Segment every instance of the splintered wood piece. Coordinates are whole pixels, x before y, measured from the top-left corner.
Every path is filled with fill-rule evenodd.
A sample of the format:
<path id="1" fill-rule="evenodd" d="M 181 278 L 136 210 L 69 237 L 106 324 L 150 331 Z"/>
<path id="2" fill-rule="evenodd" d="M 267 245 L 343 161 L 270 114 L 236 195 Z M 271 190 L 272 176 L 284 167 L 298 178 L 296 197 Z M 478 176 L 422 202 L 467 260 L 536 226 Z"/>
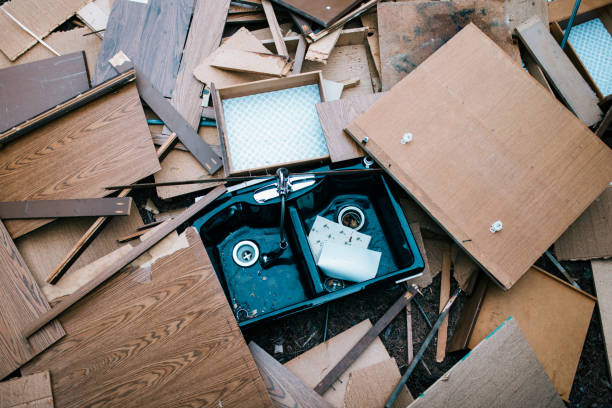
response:
<path id="1" fill-rule="evenodd" d="M 263 382 L 238 326 L 198 233 L 194 228 L 189 228 L 180 236 L 176 247 L 143 267 L 125 268 L 63 315 L 61 319 L 69 334 L 21 371 L 26 375 L 47 368 L 50 372 L 54 398 L 58 407 L 76 406 L 167 407 L 199 406 L 253 408 L 273 407 Z"/>
<path id="2" fill-rule="evenodd" d="M 53 408 L 54 406 L 49 371 L 42 372 L 9 380 L 5 382 L 0 382 L 0 407 L 5 408 Z"/>
<path id="3" fill-rule="evenodd" d="M 326 64 L 328 59 L 336 44 L 340 36 L 343 27 L 340 27 L 328 35 L 317 41 L 309 45 L 308 49 L 305 56 L 306 60 L 318 62 Z"/>
<path id="4" fill-rule="evenodd" d="M 601 119 L 602 113 L 597 104 L 598 98 L 574 66 L 539 18 L 535 17 L 516 27 L 516 32 L 528 51 L 541 67 L 549 80 L 550 85 L 556 90 L 562 100 L 586 126 L 592 126 Z"/>
<path id="5" fill-rule="evenodd" d="M 94 279 L 86 284 L 61 302 L 61 303 L 45 313 L 34 322 L 29 324 L 23 332 L 26 338 L 37 332 L 43 326 L 69 308 L 97 287 L 114 275 L 122 268 L 149 249 L 163 238 L 206 207 L 227 190 L 220 185 L 175 218 L 167 221 L 158 227 L 145 239 L 131 250 L 123 257 L 110 265 Z"/>
<path id="6" fill-rule="evenodd" d="M 279 55 L 288 58 L 289 56 L 286 46 L 284 42 L 282 34 L 274 9 L 270 0 L 262 0 L 262 5 L 264 10 L 265 16 L 268 22 L 274 42 L 276 46 L 278 56 Z"/>
<path id="7" fill-rule="evenodd" d="M 266 386 L 267 392 L 271 399 L 274 406 L 279 408 L 288 407 L 317 408 L 332 408 L 332 406 L 318 394 L 311 389 L 302 382 L 290 371 L 277 361 L 254 342 L 249 342 L 249 348 L 254 360 Z"/>
<path id="8" fill-rule="evenodd" d="M 411 404 L 411 408 L 438 407 L 457 408 L 461 407 L 486 408 L 493 406 L 504 408 L 530 408 L 534 407 L 551 408 L 561 408 L 565 406 L 539 362 L 527 339 L 522 334 L 517 321 L 511 318 L 505 321 L 474 349 L 471 353 L 461 360 Z"/>
<path id="9" fill-rule="evenodd" d="M 345 129 L 444 229 L 466 253 L 502 287 L 509 289 L 604 190 L 612 179 L 612 151 L 476 26 L 471 24 L 462 30 L 377 101 Z M 491 228 L 498 220 L 502 229 L 494 233 Z M 526 199 L 530 202 L 529 211 L 524 211 Z M 551 189 L 541 189 L 542 185 L 555 186 Z M 496 161 L 494 166 L 482 157 Z"/>
<path id="10" fill-rule="evenodd" d="M 106 216 L 125 216 L 130 214 L 132 199 L 128 198 L 106 198 L 84 199 L 52 200 L 23 201 L 11 202 L 0 202 L 0 219 L 20 219 L 43 218 L 77 217 Z"/>
<path id="11" fill-rule="evenodd" d="M 450 298 L 450 279 L 451 259 L 450 246 L 447 246 L 443 254 L 442 263 L 442 269 L 440 289 L 440 295 L 439 312 L 441 313 Z M 442 322 L 438 330 L 437 343 L 436 360 L 439 364 L 444 361 L 446 354 L 446 349 L 448 330 L 448 315 Z"/>
<path id="12" fill-rule="evenodd" d="M 413 296 L 412 292 L 407 292 L 399 298 L 385 313 L 376 323 L 359 341 L 327 374 L 317 385 L 314 390 L 318 393 L 322 395 L 348 368 L 360 355 L 368 346 L 391 322 L 405 307 L 409 303 Z"/>
<path id="13" fill-rule="evenodd" d="M 282 77 L 287 75 L 292 67 L 292 63 L 286 58 L 276 55 L 246 51 L 224 47 L 220 47 L 219 49 L 209 61 L 211 66 L 227 70 L 276 77 Z"/>
<path id="14" fill-rule="evenodd" d="M 0 302 L 2 313 L 0 321 L 0 380 L 11 373 L 65 335 L 64 331 L 60 323 L 51 319 L 39 327 L 43 328 L 28 341 L 23 335 L 25 326 L 36 320 L 50 309 L 47 302 L 1 221 L 0 222 Z"/>
<path id="15" fill-rule="evenodd" d="M 602 330 L 606 347 L 608 366 L 609 371 L 612 366 L 612 260 L 595 260 L 591 261 L 592 273 L 599 306 L 598 306 L 601 322 Z"/>

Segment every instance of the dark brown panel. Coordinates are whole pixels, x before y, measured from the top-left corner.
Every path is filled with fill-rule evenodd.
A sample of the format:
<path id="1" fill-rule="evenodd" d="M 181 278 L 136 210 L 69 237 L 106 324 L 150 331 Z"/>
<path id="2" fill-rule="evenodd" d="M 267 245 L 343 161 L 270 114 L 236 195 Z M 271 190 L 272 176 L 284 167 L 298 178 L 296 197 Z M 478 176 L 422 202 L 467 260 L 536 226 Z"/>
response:
<path id="1" fill-rule="evenodd" d="M 336 0 L 332 1 L 326 0 L 273 0 L 274 2 L 286 7 L 292 11 L 309 19 L 324 27 L 326 27 L 333 22 L 343 16 L 349 11 L 358 5 L 363 0 Z"/>
<path id="2" fill-rule="evenodd" d="M 0 202 L 0 219 L 21 219 L 44 218 L 77 217 L 98 216 L 106 216 L 129 215 L 130 213 L 132 199 L 129 196 L 124 198 L 105 198 L 83 199 L 49 200 Z"/>

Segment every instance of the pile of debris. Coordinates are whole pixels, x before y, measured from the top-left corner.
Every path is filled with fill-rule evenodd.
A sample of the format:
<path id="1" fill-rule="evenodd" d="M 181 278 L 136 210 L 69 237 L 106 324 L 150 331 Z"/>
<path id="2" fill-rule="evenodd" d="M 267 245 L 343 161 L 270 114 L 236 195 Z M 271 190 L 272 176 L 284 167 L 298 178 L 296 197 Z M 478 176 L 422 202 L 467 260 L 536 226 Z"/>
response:
<path id="1" fill-rule="evenodd" d="M 0 407 L 35 406 L 380 407 L 527 407 L 602 406 L 612 403 L 611 378 L 594 378 L 611 361 L 612 347 L 583 347 L 594 337 L 612 343 L 612 53 L 612 0 L 555 1 L 199 0 L 9 0 L 0 7 Z M 582 354 L 598 366 L 578 369 Z"/>

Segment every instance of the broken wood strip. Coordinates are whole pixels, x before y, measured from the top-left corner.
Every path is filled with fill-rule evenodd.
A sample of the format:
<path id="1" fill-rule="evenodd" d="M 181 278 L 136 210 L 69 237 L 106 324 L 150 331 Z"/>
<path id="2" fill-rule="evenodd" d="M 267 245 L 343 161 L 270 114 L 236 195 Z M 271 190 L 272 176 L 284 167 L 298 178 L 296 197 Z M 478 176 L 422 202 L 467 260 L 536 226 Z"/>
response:
<path id="1" fill-rule="evenodd" d="M 267 22 L 266 15 L 260 12 L 250 13 L 232 14 L 228 15 L 226 20 L 226 24 L 239 24 L 260 23 Z"/>
<path id="2" fill-rule="evenodd" d="M 307 41 L 314 42 L 324 37 L 340 26 L 342 26 L 349 21 L 359 16 L 377 4 L 378 0 L 369 0 L 361 5 L 356 9 L 347 14 L 343 17 L 337 20 L 326 28 L 316 33 L 312 33 L 307 35 Z"/>
<path id="3" fill-rule="evenodd" d="M 406 306 L 406 319 L 407 341 L 407 364 L 410 364 L 414 357 L 413 339 L 412 326 L 411 303 L 409 302 Z"/>
<path id="4" fill-rule="evenodd" d="M 129 215 L 131 207 L 132 198 L 93 198 L 91 199 L 40 200 L 32 201 L 22 201 L 0 202 L 0 219 L 21 219 L 44 218 L 79 217 L 96 216 L 108 216 Z"/>
<path id="5" fill-rule="evenodd" d="M 262 4 L 266 18 L 268 22 L 275 45 L 277 50 L 277 54 L 288 58 L 289 56 L 285 43 L 284 44 L 282 33 L 272 5 L 270 0 L 262 0 Z"/>
<path id="6" fill-rule="evenodd" d="M 66 334 L 59 322 L 50 319 L 39 327 L 44 328 L 28 341 L 23 336 L 24 327 L 43 316 L 50 308 L 40 289 L 14 244 L 5 227 L 0 220 L 0 303 L 2 311 L 2 317 L 0 321 L 0 361 L 0 380 L 14 371 L 62 337 Z"/>
<path id="7" fill-rule="evenodd" d="M 544 71 L 551 84 L 557 92 L 566 106 L 575 113 L 578 118 L 587 126 L 592 126 L 601 119 L 602 113 L 597 104 L 598 100 L 595 94 L 554 39 L 547 28 L 536 16 L 516 27 L 516 32 L 526 48 Z"/>
<path id="8" fill-rule="evenodd" d="M 321 63 L 326 64 L 328 59 L 336 44 L 340 36 L 343 27 L 339 27 L 328 35 L 317 41 L 309 45 L 305 58 L 307 60 Z"/>
<path id="9" fill-rule="evenodd" d="M 521 56 L 528 71 L 541 85 L 553 95 L 554 93 L 548 82 L 544 73 L 541 68 L 534 59 L 529 52 L 527 52 L 521 46 Z"/>
<path id="10" fill-rule="evenodd" d="M 451 258 L 451 249 L 448 245 L 443 254 L 442 263 L 442 268 L 440 288 L 440 293 L 439 312 L 441 313 L 444 307 L 448 301 L 450 296 L 450 280 Z M 442 322 L 438 330 L 437 343 L 436 360 L 439 364 L 444 361 L 446 354 L 446 349 L 448 330 L 448 316 L 446 316 Z"/>
<path id="11" fill-rule="evenodd" d="M 0 134 L 0 145 L 8 142 L 49 122 L 109 93 L 114 91 L 135 79 L 135 71 L 131 70 L 108 81 L 86 91 L 77 96 L 46 111 Z"/>
<path id="12" fill-rule="evenodd" d="M 286 407 L 319 408 L 333 408 L 330 404 L 318 394 L 307 386 L 288 369 L 286 368 L 255 343 L 252 340 L 248 345 L 256 365 L 264 381 L 268 393 L 275 407 L 281 408 Z"/>
<path id="13" fill-rule="evenodd" d="M 221 47 L 208 62 L 211 66 L 227 70 L 276 77 L 282 77 L 287 75 L 291 69 L 292 63 L 288 59 L 281 56 L 227 48 Z"/>
<path id="14" fill-rule="evenodd" d="M 4 382 L 0 382 L 0 407 L 5 408 L 53 408 L 53 398 L 49 371 L 45 371 L 9 380 Z"/>
<path id="15" fill-rule="evenodd" d="M 376 323 L 359 341 L 327 374 L 317 385 L 314 390 L 321 395 L 329 388 L 333 385 L 333 384 L 359 356 L 368 346 L 391 322 L 406 306 L 414 296 L 409 290 L 397 300 Z"/>
<path id="16" fill-rule="evenodd" d="M 117 242 L 120 243 L 125 243 L 136 239 L 140 237 L 150 231 L 154 227 L 150 227 L 145 229 L 139 230 L 130 234 L 117 238 Z"/>
<path id="17" fill-rule="evenodd" d="M 214 189 L 201 199 L 186 209 L 185 211 L 175 218 L 167 221 L 152 231 L 150 235 L 123 257 L 110 265 L 94 279 L 66 298 L 56 306 L 39 317 L 35 322 L 28 324 L 23 332 L 23 334 L 26 339 L 43 327 L 49 322 L 58 316 L 116 273 L 122 268 L 153 246 L 163 238 L 206 207 L 226 192 L 225 187 L 220 186 Z"/>

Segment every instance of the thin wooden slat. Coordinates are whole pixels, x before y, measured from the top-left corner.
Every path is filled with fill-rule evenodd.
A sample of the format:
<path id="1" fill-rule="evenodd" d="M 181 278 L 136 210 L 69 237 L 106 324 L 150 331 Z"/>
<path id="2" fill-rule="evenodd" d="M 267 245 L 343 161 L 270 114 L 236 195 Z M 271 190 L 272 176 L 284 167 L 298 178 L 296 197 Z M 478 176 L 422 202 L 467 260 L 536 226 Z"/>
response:
<path id="1" fill-rule="evenodd" d="M 612 260 L 592 260 L 591 264 L 595 289 L 597 296 L 599 307 L 598 306 L 601 322 L 602 330 L 606 347 L 606 353 L 607 355 L 609 374 L 612 366 Z"/>
<path id="2" fill-rule="evenodd" d="M 298 379 L 294 374 L 277 361 L 254 342 L 249 342 L 249 348 L 254 360 L 264 381 L 268 393 L 274 406 L 279 408 L 288 407 L 317 408 L 332 408 L 332 405 Z"/>
<path id="3" fill-rule="evenodd" d="M 32 201 L 6 202 L 0 202 L 0 219 L 20 219 L 74 217 L 129 215 L 132 202 L 132 198 L 97 198 L 95 199 L 44 200 Z"/>
<path id="4" fill-rule="evenodd" d="M 227 70 L 276 77 L 282 77 L 287 75 L 291 69 L 292 63 L 288 60 L 280 56 L 233 49 L 220 47 L 220 52 L 214 53 L 214 57 L 208 62 L 211 66 Z"/>
<path id="5" fill-rule="evenodd" d="M 612 177 L 612 151 L 474 25 L 468 25 L 351 123 L 345 130 L 442 226 L 461 248 L 502 287 L 510 288 L 608 185 Z M 492 234 L 490 226 L 497 221 L 502 221 L 502 230 Z M 405 133 L 413 134 L 413 141 L 402 144 Z"/>
<path id="6" fill-rule="evenodd" d="M 25 374 L 37 371 L 44 367 L 50 371 L 54 397 L 58 407 L 80 406 L 163 407 L 181 407 L 192 406 L 259 408 L 272 406 L 264 385 L 238 326 L 198 233 L 194 228 L 188 228 L 178 239 L 181 245 L 143 267 L 124 269 L 60 318 L 68 333 L 66 337 L 22 370 Z"/>
<path id="7" fill-rule="evenodd" d="M 450 297 L 450 279 L 451 259 L 450 246 L 447 246 L 443 254 L 442 263 L 442 269 L 440 289 L 440 293 L 439 312 L 442 312 Z M 446 354 L 446 350 L 448 331 L 448 316 L 446 316 L 438 329 L 437 340 L 436 360 L 439 364 L 444 361 Z"/>
<path id="8" fill-rule="evenodd" d="M 43 295 L 10 237 L 4 225 L 0 221 L 0 302 L 2 313 L 0 321 L 0 379 L 4 378 L 65 335 L 64 331 L 59 322 L 50 320 L 40 327 L 46 326 L 28 341 L 23 336 L 24 327 L 37 319 L 49 310 L 49 305 Z"/>
<path id="9" fill-rule="evenodd" d="M 122 268 L 154 245 L 167 235 L 176 229 L 182 224 L 198 213 L 220 196 L 225 193 L 226 189 L 220 185 L 175 218 L 167 221 L 163 224 L 157 227 L 150 235 L 123 257 L 110 265 L 94 279 L 68 297 L 59 304 L 38 318 L 36 322 L 29 324 L 23 332 L 25 337 L 29 337 L 50 321 L 72 306 L 94 289 L 114 275 Z"/>
<path id="10" fill-rule="evenodd" d="M 315 33 L 313 32 L 308 34 L 306 37 L 309 42 L 314 42 L 328 35 L 332 32 L 337 28 L 342 26 L 351 20 L 359 16 L 364 13 L 377 4 L 378 0 L 369 0 L 364 2 L 359 6 L 331 24 L 326 28 Z"/>
<path id="11" fill-rule="evenodd" d="M 14 379 L 4 382 L 0 382 L 0 408 L 54 408 L 49 371 L 42 372 Z"/>
<path id="12" fill-rule="evenodd" d="M 556 90 L 562 100 L 586 126 L 592 126 L 601 119 L 602 113 L 597 104 L 597 97 L 557 43 L 539 18 L 535 17 L 516 27 L 516 31 L 523 44 L 545 73 L 551 86 Z"/>
<path id="13" fill-rule="evenodd" d="M 270 28 L 273 39 L 277 50 L 277 54 L 288 58 L 289 56 L 286 46 L 283 40 L 283 36 L 272 5 L 270 0 L 262 0 L 262 4 L 264 11 L 266 19 Z"/>

